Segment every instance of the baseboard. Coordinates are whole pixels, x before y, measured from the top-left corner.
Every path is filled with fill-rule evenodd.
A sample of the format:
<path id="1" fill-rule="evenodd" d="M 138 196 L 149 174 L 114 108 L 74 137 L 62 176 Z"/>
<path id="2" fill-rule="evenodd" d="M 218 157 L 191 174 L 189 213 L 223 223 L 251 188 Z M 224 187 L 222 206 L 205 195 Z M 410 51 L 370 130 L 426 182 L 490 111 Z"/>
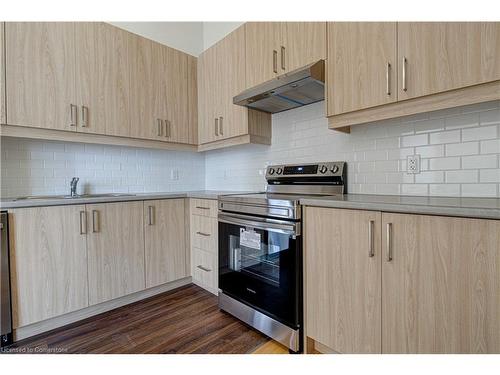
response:
<path id="1" fill-rule="evenodd" d="M 14 332 L 14 340 L 17 341 L 46 332 L 90 317 L 143 299 L 192 283 L 192 277 L 187 277 L 182 279 L 165 284 L 128 295 L 109 301 L 105 302 L 76 311 L 56 317 L 15 329 Z"/>

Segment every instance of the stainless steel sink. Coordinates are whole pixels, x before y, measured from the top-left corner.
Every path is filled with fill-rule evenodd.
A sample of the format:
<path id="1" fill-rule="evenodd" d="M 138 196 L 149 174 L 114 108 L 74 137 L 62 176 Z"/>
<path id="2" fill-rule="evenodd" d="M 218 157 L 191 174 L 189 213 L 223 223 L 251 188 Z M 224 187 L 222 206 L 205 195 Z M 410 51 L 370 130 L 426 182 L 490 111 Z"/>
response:
<path id="1" fill-rule="evenodd" d="M 89 198 L 112 197 L 127 197 L 134 196 L 137 194 L 119 193 L 106 193 L 104 194 L 85 194 L 73 196 L 69 195 L 50 195 L 30 196 L 18 197 L 14 199 L 14 201 L 23 200 L 37 200 L 60 199 L 68 199 Z"/>

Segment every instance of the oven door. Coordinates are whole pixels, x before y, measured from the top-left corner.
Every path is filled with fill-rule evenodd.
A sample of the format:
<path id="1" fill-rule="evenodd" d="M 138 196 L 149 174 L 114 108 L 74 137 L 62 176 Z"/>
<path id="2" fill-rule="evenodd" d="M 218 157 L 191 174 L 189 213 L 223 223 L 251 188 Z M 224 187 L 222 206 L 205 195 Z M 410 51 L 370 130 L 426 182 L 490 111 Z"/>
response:
<path id="1" fill-rule="evenodd" d="M 262 218 L 245 215 L 219 213 L 219 288 L 226 294 L 238 300 L 295 329 L 300 328 L 301 318 L 301 295 L 302 255 L 300 231 L 300 223 Z"/>

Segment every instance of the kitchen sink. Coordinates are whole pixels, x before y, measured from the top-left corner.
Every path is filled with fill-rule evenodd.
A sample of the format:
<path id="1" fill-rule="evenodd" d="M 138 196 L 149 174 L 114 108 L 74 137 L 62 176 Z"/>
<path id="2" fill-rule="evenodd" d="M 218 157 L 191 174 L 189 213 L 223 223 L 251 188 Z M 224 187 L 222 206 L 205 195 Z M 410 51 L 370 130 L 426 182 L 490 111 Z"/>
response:
<path id="1" fill-rule="evenodd" d="M 89 198 L 112 197 L 129 197 L 134 196 L 137 194 L 119 193 L 105 193 L 103 194 L 85 194 L 73 196 L 69 195 L 48 195 L 30 196 L 18 197 L 14 199 L 14 201 L 23 200 L 36 200 L 59 199 L 68 199 Z"/>

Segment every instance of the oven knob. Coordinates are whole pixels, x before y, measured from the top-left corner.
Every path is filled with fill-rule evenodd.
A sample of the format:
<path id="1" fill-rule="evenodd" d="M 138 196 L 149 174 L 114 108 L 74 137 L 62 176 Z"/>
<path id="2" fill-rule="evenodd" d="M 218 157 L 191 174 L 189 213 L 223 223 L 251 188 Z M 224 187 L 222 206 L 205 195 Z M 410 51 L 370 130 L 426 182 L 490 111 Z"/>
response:
<path id="1" fill-rule="evenodd" d="M 331 172 L 335 174 L 336 173 L 339 171 L 339 167 L 337 165 L 333 165 L 331 169 Z"/>
<path id="2" fill-rule="evenodd" d="M 325 173 L 329 170 L 328 169 L 324 164 L 322 167 L 321 165 L 320 172 L 320 173 L 324 174 Z"/>
<path id="3" fill-rule="evenodd" d="M 269 170 L 269 174 L 272 175 L 273 175 L 275 171 L 274 168 L 270 168 Z"/>
<path id="4" fill-rule="evenodd" d="M 283 170 L 281 169 L 283 168 L 278 168 L 276 172 L 277 174 L 281 174 Z"/>

